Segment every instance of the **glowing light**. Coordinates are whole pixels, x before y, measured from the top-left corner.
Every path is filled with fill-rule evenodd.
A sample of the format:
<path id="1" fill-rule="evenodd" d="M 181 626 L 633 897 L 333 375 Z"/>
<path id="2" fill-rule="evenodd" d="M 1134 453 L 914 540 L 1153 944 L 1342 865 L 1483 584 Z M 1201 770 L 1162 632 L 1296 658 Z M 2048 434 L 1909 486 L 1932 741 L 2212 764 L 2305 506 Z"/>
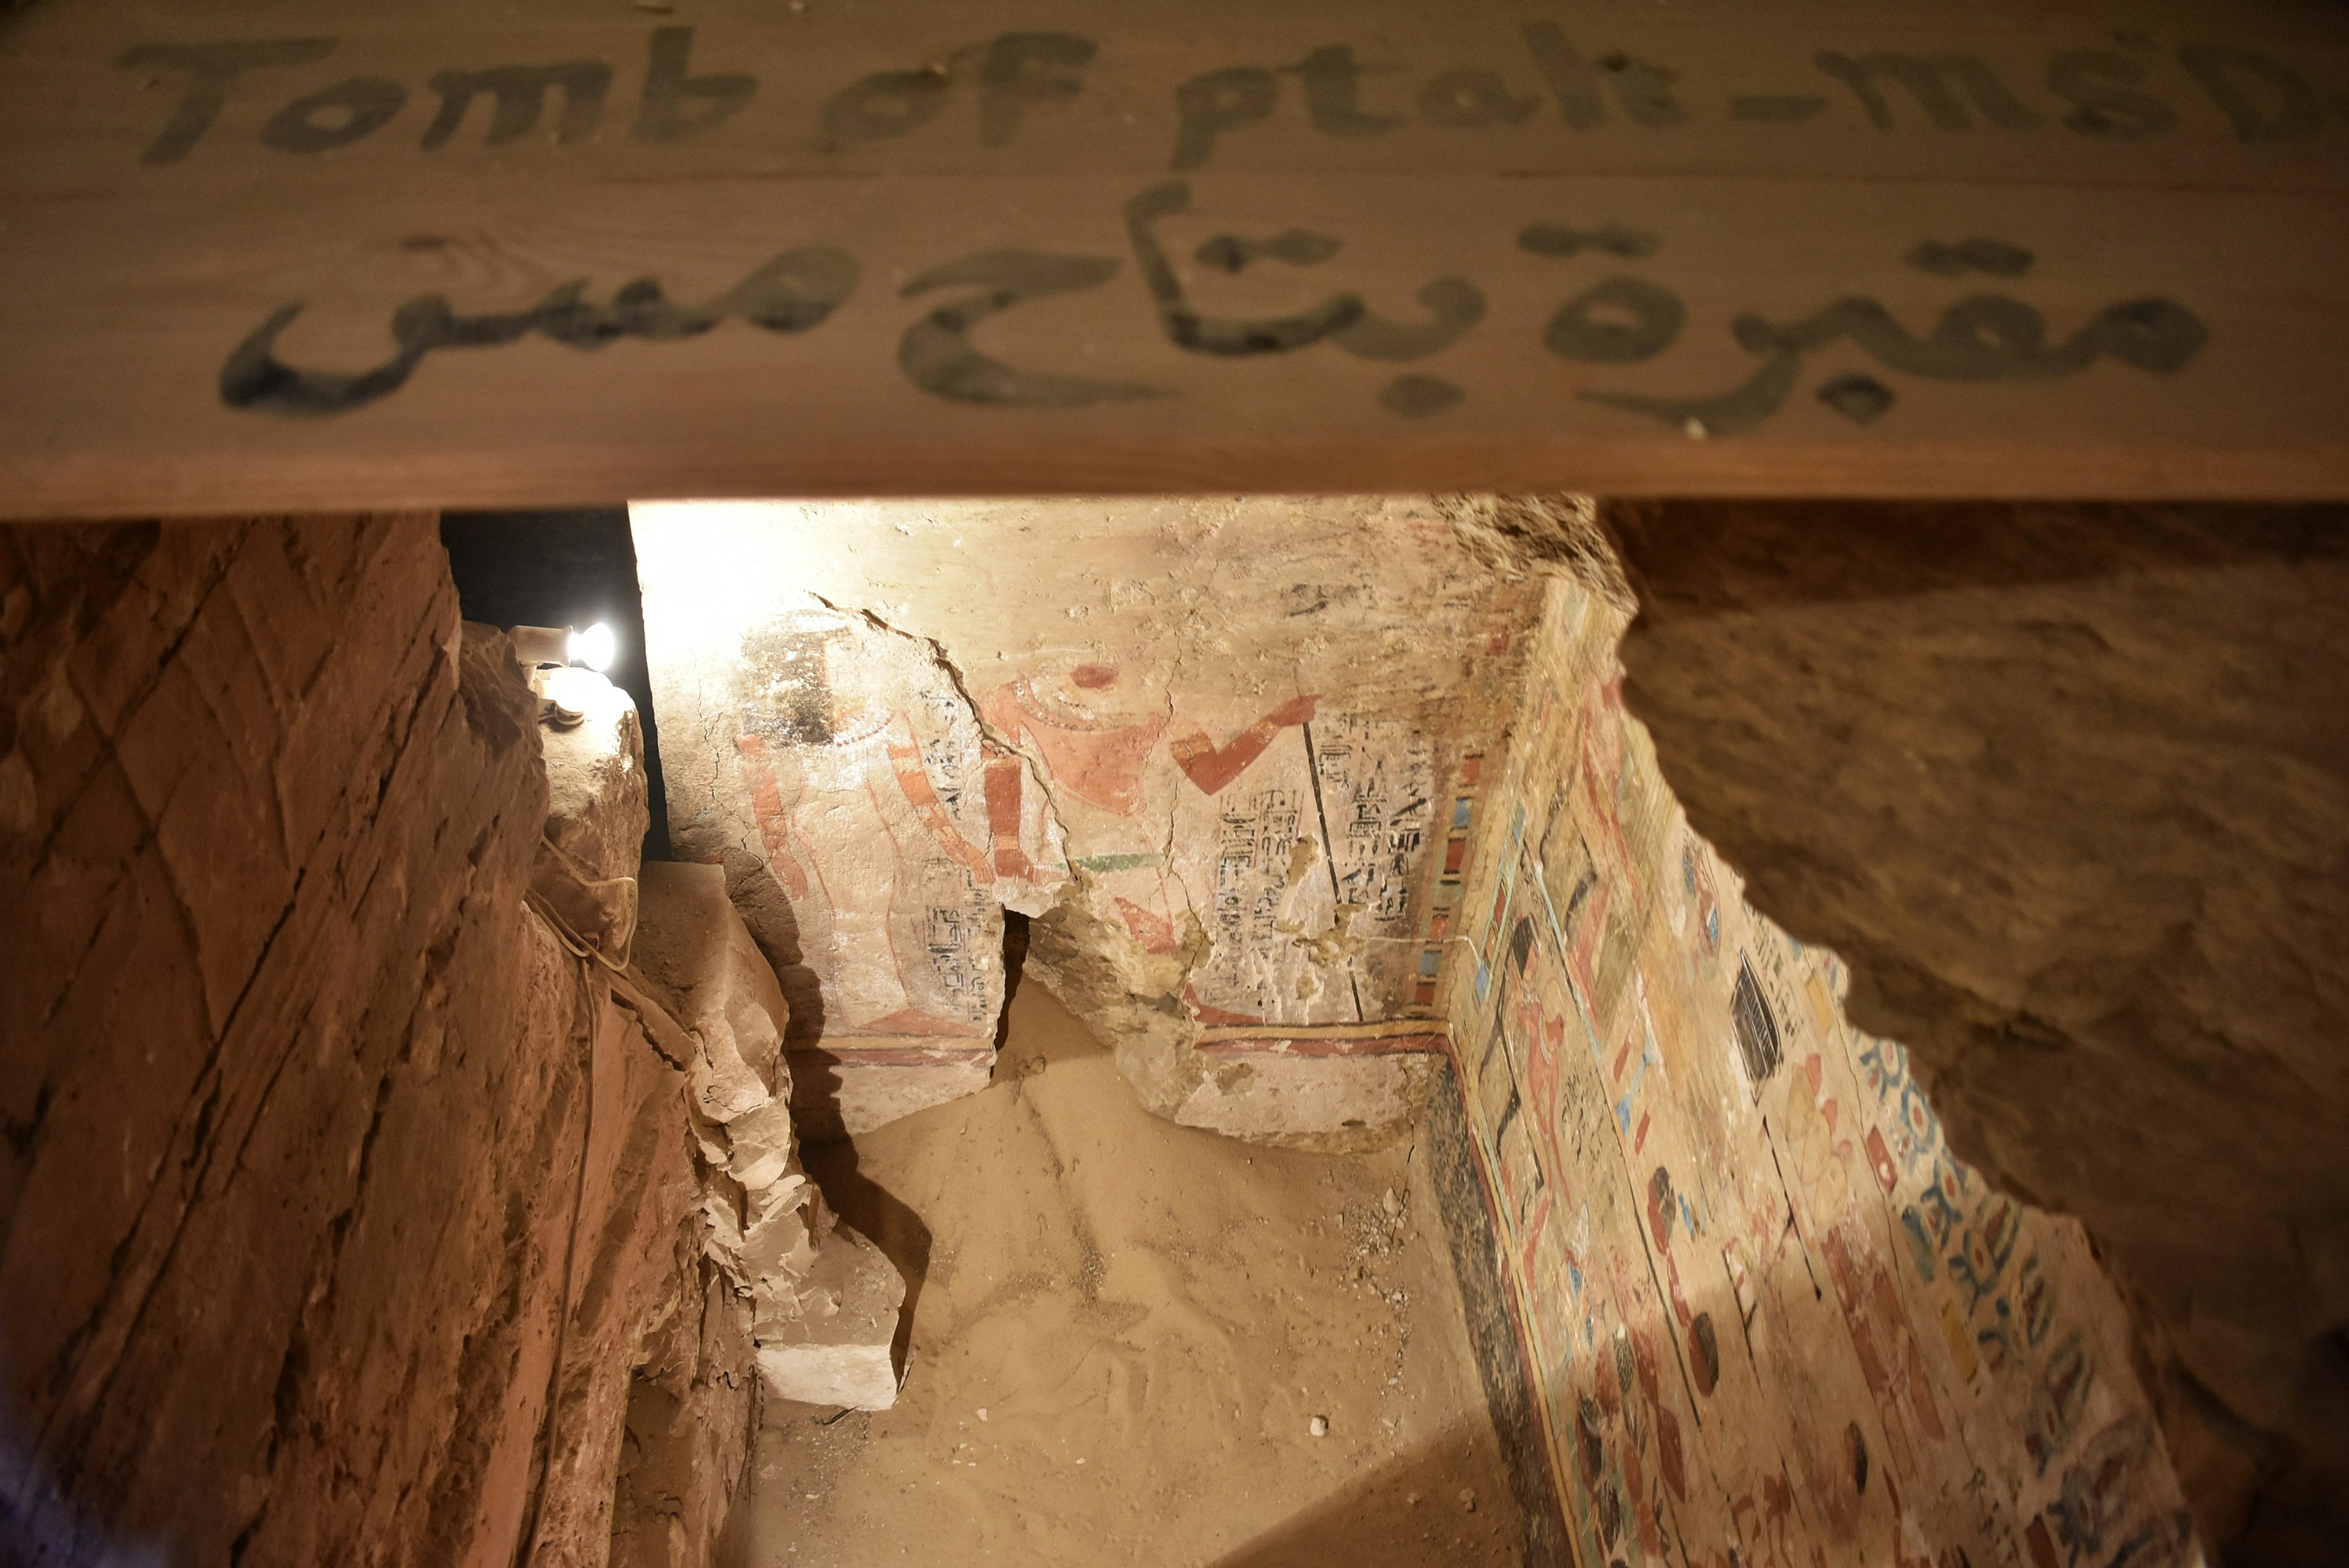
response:
<path id="1" fill-rule="evenodd" d="M 601 673 L 609 669 L 616 654 L 616 637 L 606 623 L 598 622 L 583 630 L 574 630 L 569 635 L 567 650 L 570 661 Z"/>

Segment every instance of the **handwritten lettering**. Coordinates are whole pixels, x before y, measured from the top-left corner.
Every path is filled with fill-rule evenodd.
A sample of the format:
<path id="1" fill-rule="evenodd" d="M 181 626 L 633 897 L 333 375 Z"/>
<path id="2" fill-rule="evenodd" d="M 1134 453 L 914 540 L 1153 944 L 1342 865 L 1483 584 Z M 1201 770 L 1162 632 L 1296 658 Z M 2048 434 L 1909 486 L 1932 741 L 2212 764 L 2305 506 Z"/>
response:
<path id="1" fill-rule="evenodd" d="M 1595 65 L 1585 60 L 1555 23 L 1537 21 L 1522 24 L 1519 33 L 1569 128 L 1589 130 L 1606 122 L 1605 84 L 1611 82 L 1625 116 L 1633 125 L 1652 130 L 1684 125 L 1692 118 L 1669 89 L 1670 75 L 1661 67 L 1620 53 L 1611 54 Z"/>
<path id="2" fill-rule="evenodd" d="M 656 278 L 639 278 L 623 286 L 605 306 L 585 300 L 586 280 L 565 282 L 527 310 L 459 316 L 440 294 L 417 296 L 398 307 L 390 323 L 397 351 L 388 361 L 350 374 L 297 369 L 274 358 L 275 341 L 305 307 L 298 300 L 280 308 L 233 351 L 219 375 L 219 396 L 231 408 L 295 416 L 337 415 L 376 401 L 402 387 L 428 354 L 441 348 L 498 347 L 533 333 L 574 348 L 593 351 L 627 336 L 657 342 L 698 337 L 732 317 L 771 332 L 793 335 L 819 326 L 854 291 L 858 269 L 853 257 L 831 246 L 811 245 L 781 253 L 706 305 L 683 306 L 668 300 Z"/>
<path id="3" fill-rule="evenodd" d="M 1299 64 L 1287 68 L 1300 77 L 1309 118 L 1316 130 L 1331 137 L 1358 139 L 1383 135 L 1403 123 L 1401 115 L 1370 113 L 1361 107 L 1360 78 L 1371 69 L 1391 70 L 1395 67 L 1365 67 L 1357 64 L 1350 46 L 1326 46 L 1312 50 Z"/>
<path id="4" fill-rule="evenodd" d="M 2274 141 L 2313 135 L 2321 129 L 2322 105 L 2313 88 L 2300 72 L 2268 56 L 2244 49 L 2189 43 L 2178 50 L 2179 63 L 2191 74 L 2231 123 L 2239 140 L 2247 142 Z"/>
<path id="5" fill-rule="evenodd" d="M 1977 271 L 2001 277 L 2020 277 L 2029 271 L 2035 258 L 2030 250 L 1992 239 L 1975 238 L 1951 244 L 1933 241 L 1922 242 L 1902 258 L 1911 266 L 1937 275 L 1953 277 Z"/>
<path id="6" fill-rule="evenodd" d="M 264 123 L 261 135 L 263 144 L 277 151 L 314 154 L 347 145 L 369 134 L 389 120 L 405 103 L 407 93 L 401 84 L 385 78 L 356 77 L 293 100 Z"/>
<path id="7" fill-rule="evenodd" d="M 1020 370 L 986 355 L 970 343 L 969 333 L 978 322 L 1021 301 L 1092 288 L 1106 281 L 1118 268 L 1115 259 L 1052 255 L 1030 251 L 1005 250 L 978 254 L 928 271 L 904 286 L 906 297 L 952 285 L 978 286 L 981 291 L 936 308 L 904 333 L 897 356 L 901 369 L 923 390 L 957 401 L 1001 407 L 1067 408 L 1165 395 L 1164 389 L 1140 384 Z"/>
<path id="8" fill-rule="evenodd" d="M 2179 122 L 2176 111 L 2161 99 L 2135 88 L 2149 74 L 2144 63 L 2112 49 L 2081 49 L 2058 52 L 2050 58 L 2046 78 L 2050 89 L 2074 107 L 2062 123 L 2077 133 L 2122 140 L 2134 140 L 2174 130 Z"/>
<path id="9" fill-rule="evenodd" d="M 1075 97 L 1082 88 L 1081 79 L 1066 72 L 1089 62 L 1097 51 L 1093 41 L 1065 33 L 1032 32 L 1002 35 L 988 47 L 980 67 L 979 140 L 982 146 L 999 146 L 1010 140 L 1030 104 L 1061 101 Z"/>
<path id="10" fill-rule="evenodd" d="M 1159 220 L 1188 211 L 1191 192 L 1185 182 L 1168 182 L 1141 192 L 1127 204 L 1128 230 L 1137 260 L 1169 340 L 1190 351 L 1224 356 L 1287 352 L 1329 338 L 1358 358 L 1410 361 L 1442 350 L 1481 319 L 1487 305 L 1482 290 L 1464 277 L 1440 277 L 1423 286 L 1415 296 L 1431 318 L 1420 324 L 1391 322 L 1371 312 L 1360 293 L 1337 293 L 1307 311 L 1284 317 L 1218 319 L 1195 308 L 1155 233 Z M 1273 254 L 1305 265 L 1334 254 L 1335 247 L 1300 246 L 1284 237 L 1278 253 L 1270 242 L 1251 248 L 1248 254 Z M 1233 236 L 1218 236 L 1225 248 L 1248 246 Z"/>
<path id="11" fill-rule="evenodd" d="M 904 135 L 931 119 L 947 102 L 950 74 L 942 64 L 916 70 L 885 71 L 870 74 L 835 94 L 825 106 L 822 118 L 823 138 L 819 144 L 828 151 L 856 143 L 882 140 Z"/>
<path id="12" fill-rule="evenodd" d="M 2006 130 L 2032 130 L 2044 124 L 2044 118 L 2017 99 L 1985 62 L 1970 53 L 1948 52 L 1928 55 L 1877 51 L 1857 57 L 1837 51 L 1820 51 L 1813 58 L 1818 69 L 1846 84 L 1880 132 L 1892 130 L 1895 121 L 1889 103 L 1877 84 L 1878 77 L 1891 79 L 1907 89 L 1934 126 L 1942 130 L 1966 130 L 1973 129 L 1966 100 L 1992 124 Z"/>
<path id="13" fill-rule="evenodd" d="M 631 135 L 641 142 L 670 143 L 702 135 L 724 123 L 749 103 L 757 89 L 757 78 L 745 73 L 722 73 L 694 77 L 689 74 L 693 29 L 685 26 L 657 28 L 649 39 L 647 65 L 638 114 Z"/>
<path id="14" fill-rule="evenodd" d="M 1418 323 L 1392 322 L 1366 309 L 1360 318 L 1333 334 L 1334 340 L 1347 352 L 1362 358 L 1411 361 L 1442 351 L 1483 318 L 1487 304 L 1483 291 L 1465 278 L 1447 276 L 1432 280 L 1415 292 L 1414 299 L 1429 312 L 1429 320 Z"/>
<path id="15" fill-rule="evenodd" d="M 1735 317 L 1731 330 L 1741 347 L 1764 361 L 1748 380 L 1729 391 L 1704 397 L 1662 398 L 1596 389 L 1578 394 L 1588 400 L 1719 436 L 1749 431 L 1778 411 L 1795 386 L 1806 354 L 1847 339 L 1889 369 L 1920 377 L 1955 381 L 2028 380 L 2073 376 L 2107 356 L 2152 374 L 2172 374 L 2194 359 L 2209 338 L 2208 327 L 2189 309 L 2168 298 L 2142 298 L 2107 306 L 2062 343 L 2048 343 L 2044 315 L 2023 302 L 1999 296 L 1972 296 L 1951 306 L 1926 337 L 1909 334 L 1883 305 L 1869 297 L 1847 296 L 1797 322 L 1775 323 L 1752 312 Z"/>
<path id="16" fill-rule="evenodd" d="M 1231 65 L 1195 74 L 1174 88 L 1173 171 L 1205 166 L 1227 137 L 1274 119 L 1288 78 L 1299 87 L 1306 123 L 1315 134 L 1348 141 L 1387 138 L 1416 120 L 1444 132 L 1523 127 L 1538 117 L 1545 90 L 1566 129 L 1588 132 L 1618 120 L 1643 132 L 1691 126 L 1699 118 L 1678 96 L 1682 72 L 1621 49 L 1587 53 L 1556 22 L 1534 19 L 1516 27 L 1533 80 L 1475 60 L 1436 69 L 1373 105 L 1369 84 L 1411 67 L 1361 60 L 1352 44 L 1324 41 L 1288 66 Z M 1724 91 L 1724 119 L 1731 126 L 1763 128 L 1805 125 L 1843 102 L 1879 132 L 2061 130 L 2111 141 L 2173 133 L 2186 124 L 2178 109 L 2154 90 L 2154 64 L 2122 48 L 2053 49 L 2044 58 L 2044 88 L 2058 102 L 2054 116 L 2025 101 L 1982 56 L 1963 50 L 1816 49 L 1808 64 L 1843 89 L 1836 97 L 1816 91 Z M 1006 146 L 1039 109 L 1079 98 L 1101 45 L 1073 32 L 1024 31 L 937 53 L 916 67 L 874 71 L 822 97 L 786 99 L 813 106 L 813 146 L 829 151 L 901 137 L 935 119 L 958 81 L 976 84 L 976 145 Z M 595 128 L 616 76 L 608 61 L 579 57 L 551 64 L 447 67 L 425 78 L 441 101 L 419 144 L 433 151 L 450 142 L 478 96 L 495 99 L 486 146 L 507 146 L 540 123 L 550 91 L 564 95 L 553 140 L 583 141 Z M 335 36 L 141 44 L 117 57 L 122 69 L 186 72 L 185 88 L 140 161 L 164 165 L 183 160 L 212 129 L 246 75 L 313 64 L 337 48 Z M 2330 109 L 2349 119 L 2349 98 L 2323 93 L 2302 70 L 2271 54 L 2233 45 L 2186 43 L 2174 58 L 2240 142 L 2265 144 L 2320 134 Z M 650 145 L 690 141 L 732 123 L 759 94 L 759 78 L 746 71 L 695 72 L 691 26 L 653 28 L 629 137 Z M 263 144 L 288 152 L 322 152 L 362 140 L 398 112 L 409 88 L 387 77 L 361 74 L 285 102 L 264 121 Z"/>
<path id="17" fill-rule="evenodd" d="M 1636 363 L 1654 357 L 1679 337 L 1686 314 L 1680 297 L 1658 285 L 1628 275 L 1602 280 L 1574 297 L 1554 314 L 1544 334 L 1544 344 L 1551 353 L 1568 359 L 1599 364 Z"/>
<path id="18" fill-rule="evenodd" d="M 1538 98 L 1516 95 L 1495 71 L 1479 68 L 1462 68 L 1443 73 L 1430 79 L 1417 99 L 1423 115 L 1437 124 L 1463 128 L 1475 128 L 1498 124 L 1519 124 L 1530 119 L 1539 105 Z"/>
<path id="19" fill-rule="evenodd" d="M 1221 135 L 1268 119 L 1278 100 L 1278 80 L 1271 71 L 1254 67 L 1228 67 L 1195 76 L 1176 89 L 1177 132 L 1170 167 L 1181 171 L 1206 162 Z"/>
<path id="20" fill-rule="evenodd" d="M 151 166 L 173 162 L 186 156 L 215 121 L 238 78 L 246 70 L 286 68 L 325 58 L 337 45 L 335 37 L 303 37 L 188 45 L 145 45 L 129 48 L 116 61 L 124 69 L 179 68 L 191 73 L 189 84 L 163 129 L 142 154 L 141 161 Z"/>
<path id="21" fill-rule="evenodd" d="M 1783 322 L 1747 311 L 1731 321 L 1733 341 L 1760 362 L 1744 381 L 1723 391 L 1683 397 L 1585 388 L 1578 399 L 1705 435 L 1733 436 L 1754 430 L 1785 407 L 1809 354 L 1848 342 L 1889 373 L 1954 382 L 2025 381 L 2075 376 L 2107 357 L 2150 374 L 2172 375 L 2197 358 L 2210 335 L 2200 318 L 2178 301 L 2154 296 L 2107 306 L 2063 340 L 2052 340 L 2039 309 L 2002 294 L 1960 298 L 1920 337 L 1871 296 L 1847 296 L 1806 317 Z M 434 350 L 499 346 L 533 334 L 585 350 L 626 337 L 661 342 L 702 335 L 732 316 L 770 332 L 796 333 L 817 326 L 854 291 L 858 264 L 839 249 L 817 244 L 782 253 L 705 305 L 678 305 L 649 276 L 626 284 L 603 306 L 587 300 L 585 279 L 564 283 L 526 310 L 461 315 L 437 293 L 408 299 L 390 318 L 395 352 L 382 363 L 353 372 L 303 369 L 277 358 L 276 341 L 305 308 L 299 300 L 278 309 L 232 352 L 219 377 L 227 406 L 294 416 L 343 413 L 389 396 Z M 1439 275 L 1418 287 L 1419 319 L 1381 317 L 1358 290 L 1338 289 L 1300 310 L 1272 316 L 1215 316 L 1199 306 L 1168 254 L 1159 225 L 1191 210 L 1190 185 L 1171 180 L 1143 190 L 1125 204 L 1127 233 L 1152 310 L 1165 338 L 1182 351 L 1230 358 L 1293 352 L 1326 340 L 1361 359 L 1410 363 L 1444 351 L 1485 319 L 1486 295 L 1465 276 Z M 973 334 L 989 317 L 1026 302 L 1099 288 L 1118 271 L 1117 259 L 995 248 L 922 271 L 900 288 L 906 299 L 955 286 L 969 290 L 930 308 L 900 335 L 897 364 L 917 389 L 946 400 L 1045 410 L 1175 395 L 1174 389 L 1136 380 L 1024 369 L 982 351 Z M 1540 338 L 1548 354 L 1578 364 L 1624 367 L 1653 360 L 1682 339 L 1688 310 L 1680 295 L 1652 280 L 1619 273 L 1588 284 L 1553 311 Z M 1211 271 L 1233 274 L 1261 263 L 1318 267 L 1341 253 L 1337 237 L 1295 228 L 1262 236 L 1219 233 L 1198 244 L 1195 259 Z M 1588 253 L 1638 260 L 1660 249 L 1659 235 L 1615 222 L 1585 228 L 1536 222 L 1519 230 L 1519 250 L 1566 261 Z M 1920 242 L 1903 259 L 1933 275 L 2022 277 L 2035 265 L 2031 250 L 2001 239 Z M 1897 391 L 1876 375 L 1845 370 L 1815 389 L 1820 403 L 1858 424 L 1875 422 L 1896 406 Z M 1467 392 L 1445 377 L 1399 374 L 1376 395 L 1382 409 L 1409 419 L 1454 408 Z M 1881 1063 L 1868 1079 L 1880 1096 L 1906 1079 Z M 1929 1116 L 1921 1137 L 1900 1149 L 1908 1164 L 1931 1142 Z"/>
<path id="22" fill-rule="evenodd" d="M 1820 386 L 1816 395 L 1820 402 L 1856 423 L 1868 425 L 1889 410 L 1896 400 L 1892 389 L 1872 376 L 1856 372 L 1837 376 Z"/>
<path id="23" fill-rule="evenodd" d="M 493 109 L 485 143 L 493 147 L 511 143 L 532 130 L 542 118 L 548 93 L 560 90 L 564 107 L 557 123 L 557 141 L 573 143 L 592 133 L 598 120 L 613 76 L 610 67 L 596 60 L 576 60 L 542 67 L 510 65 L 472 71 L 443 70 L 431 77 L 430 85 L 442 102 L 419 144 L 428 151 L 445 145 L 460 126 L 474 99 L 484 91 L 493 97 Z"/>
<path id="24" fill-rule="evenodd" d="M 1217 235 L 1200 244 L 1194 256 L 1202 265 L 1237 275 L 1257 259 L 1274 259 L 1298 265 L 1310 265 L 1335 256 L 1342 243 L 1331 236 L 1294 229 L 1260 240 L 1226 234 Z"/>
<path id="25" fill-rule="evenodd" d="M 1367 309 L 1361 295 L 1338 293 L 1306 311 L 1283 317 L 1239 319 L 1209 317 L 1193 306 L 1155 233 L 1158 221 L 1190 210 L 1190 187 L 1183 182 L 1168 182 L 1144 191 L 1127 202 L 1128 234 L 1167 337 L 1178 347 L 1199 353 L 1231 356 L 1285 352 L 1310 345 L 1360 320 Z"/>

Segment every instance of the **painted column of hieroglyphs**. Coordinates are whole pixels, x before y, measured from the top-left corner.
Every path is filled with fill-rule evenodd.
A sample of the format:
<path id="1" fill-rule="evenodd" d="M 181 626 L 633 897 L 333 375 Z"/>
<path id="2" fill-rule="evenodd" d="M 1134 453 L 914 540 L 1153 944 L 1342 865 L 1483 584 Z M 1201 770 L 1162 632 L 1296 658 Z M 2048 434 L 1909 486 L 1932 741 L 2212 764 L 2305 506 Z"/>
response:
<path id="1" fill-rule="evenodd" d="M 735 900 L 792 988 L 796 1081 L 831 1088 L 850 1131 L 985 1084 L 1002 995 L 1002 909 L 1040 914 L 1071 894 L 1086 898 L 1133 954 L 1173 961 L 1189 1038 L 1237 1056 L 1433 1046 L 1433 896 L 1446 876 L 1448 801 L 1505 719 L 1539 591 L 1479 560 L 1434 504 L 1340 497 L 1312 501 L 638 506 L 634 514 L 674 837 L 681 856 L 725 863 Z"/>
<path id="2" fill-rule="evenodd" d="M 2198 1563 L 2175 1477 L 2130 1364 L 2124 1308 L 2080 1227 L 2000 1195 L 1951 1155 L 1899 1044 L 1855 1033 L 1840 1015 L 1844 973 L 1832 953 L 1803 946 L 1744 906 L 1736 878 L 1685 826 L 1641 728 L 1623 712 L 1615 656 L 1625 612 L 1564 582 L 1554 585 L 1506 763 L 1474 811 L 1476 848 L 1445 994 L 1474 1140 L 1482 1157 L 1568 1526 L 1583 1564 L 1878 1563 L 1930 1568 L 2158 1566 Z"/>

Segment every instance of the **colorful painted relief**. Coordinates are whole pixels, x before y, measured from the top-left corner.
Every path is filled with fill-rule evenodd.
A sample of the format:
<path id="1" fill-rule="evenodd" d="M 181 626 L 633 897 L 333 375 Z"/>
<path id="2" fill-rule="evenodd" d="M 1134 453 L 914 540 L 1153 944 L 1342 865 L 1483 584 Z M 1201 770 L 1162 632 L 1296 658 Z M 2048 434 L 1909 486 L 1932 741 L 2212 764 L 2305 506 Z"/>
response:
<path id="1" fill-rule="evenodd" d="M 1208 940 L 1185 1001 L 1207 1024 L 1361 1023 L 1387 1015 L 1393 987 L 1365 953 L 1370 942 L 1406 942 L 1414 935 L 1418 883 L 1434 800 L 1433 745 L 1398 722 L 1322 711 L 1319 692 L 1299 692 L 1242 722 L 1210 696 L 1152 691 L 1119 665 L 1073 654 L 1019 674 L 982 701 L 991 728 L 1033 760 L 1056 812 L 1083 852 L 1074 864 L 1107 889 L 1130 932 L 1147 951 L 1174 953 L 1195 927 Z"/>
<path id="2" fill-rule="evenodd" d="M 927 646 L 840 611 L 811 603 L 753 628 L 742 638 L 733 745 L 768 871 L 785 891 L 804 965 L 821 979 L 818 1017 L 826 1034 L 991 1042 L 1003 995 L 1000 970 L 988 961 L 1001 943 L 1000 907 L 1028 901 L 1066 876 L 1059 827 L 1024 783 L 1027 764 L 987 736 Z"/>
<path id="3" fill-rule="evenodd" d="M 664 522 L 658 508 L 637 508 L 637 542 L 653 633 L 673 830 L 683 854 L 738 861 L 733 894 L 762 941 L 796 978 L 794 1038 L 843 1047 L 977 1048 L 990 1044 L 1001 999 L 1001 909 L 1043 913 L 1081 880 L 1143 953 L 1182 957 L 1189 971 L 1180 999 L 1212 1037 L 1288 1041 L 1293 1030 L 1350 1030 L 1435 1012 L 1439 956 L 1457 908 L 1479 764 L 1506 712 L 1537 600 L 1481 565 L 1443 520 L 1378 501 L 1176 504 L 1119 521 L 1079 503 L 968 504 L 802 519 L 793 508 L 750 506 Z M 920 625 L 901 624 L 909 575 L 955 573 L 955 591 L 923 595 Z M 729 560 L 728 583 L 710 584 L 708 562 Z"/>
<path id="4" fill-rule="evenodd" d="M 1585 1565 L 1876 1564 L 1940 1568 L 2196 1563 L 2177 1482 L 2129 1365 L 2123 1308 L 2078 1227 L 2000 1196 L 1953 1157 L 1899 1045 L 1855 1033 L 1840 1014 L 1844 974 L 1831 954 L 1804 948 L 1742 905 L 1733 878 L 1678 815 L 1642 732 L 1623 715 L 1614 659 L 1622 618 L 1562 585 L 1553 590 L 1514 743 L 1475 850 L 1450 1018 L 1473 1139 L 1485 1163 L 1576 1553 Z"/>

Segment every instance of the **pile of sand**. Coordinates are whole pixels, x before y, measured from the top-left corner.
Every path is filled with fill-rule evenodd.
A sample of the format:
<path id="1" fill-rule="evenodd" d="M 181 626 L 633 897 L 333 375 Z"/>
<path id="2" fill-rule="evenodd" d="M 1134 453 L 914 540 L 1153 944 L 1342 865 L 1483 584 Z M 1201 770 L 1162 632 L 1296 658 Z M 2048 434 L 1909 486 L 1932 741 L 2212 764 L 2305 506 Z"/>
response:
<path id="1" fill-rule="evenodd" d="M 993 1087 L 844 1144 L 810 1148 L 809 1165 L 843 1215 L 880 1243 L 909 1278 L 907 1376 L 896 1408 L 870 1416 L 770 1400 L 730 1546 L 734 1568 L 984 1563 L 1379 1568 L 1388 1564 L 1513 1564 L 1522 1536 L 1471 1356 L 1433 1199 L 1414 1149 L 1343 1158 L 1260 1148 L 1162 1121 L 1140 1110 L 1105 1051 L 1039 986 L 1020 990 Z"/>

